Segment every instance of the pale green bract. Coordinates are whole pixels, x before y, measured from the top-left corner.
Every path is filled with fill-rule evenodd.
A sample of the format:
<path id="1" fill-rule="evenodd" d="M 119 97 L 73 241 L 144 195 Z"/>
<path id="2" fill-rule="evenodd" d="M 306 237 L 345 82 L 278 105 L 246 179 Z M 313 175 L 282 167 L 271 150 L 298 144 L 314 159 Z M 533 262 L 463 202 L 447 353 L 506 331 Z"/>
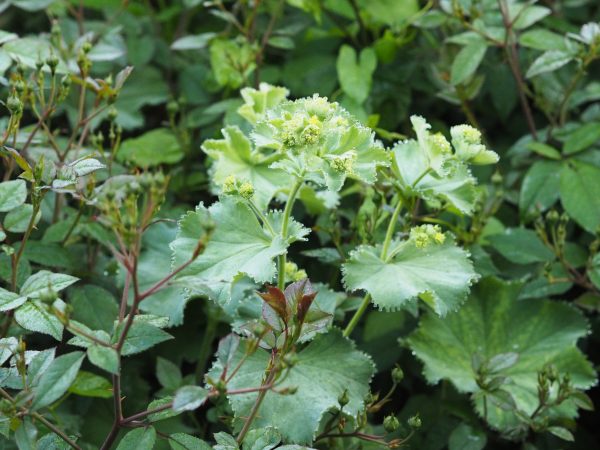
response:
<path id="1" fill-rule="evenodd" d="M 289 90 L 284 87 L 274 86 L 264 82 L 259 83 L 259 89 L 255 89 L 250 87 L 243 88 L 240 93 L 245 103 L 237 109 L 238 113 L 254 126 L 263 117 L 267 110 L 276 106 L 287 98 L 289 94 Z"/>
<path id="2" fill-rule="evenodd" d="M 576 346 L 577 340 L 588 333 L 588 324 L 584 317 L 572 307 L 562 302 L 545 300 L 531 301 L 518 301 L 517 297 L 522 285 L 490 278 L 482 281 L 474 288 L 473 295 L 459 311 L 441 319 L 433 314 L 424 316 L 418 329 L 408 340 L 411 348 L 424 364 L 424 373 L 429 383 L 436 383 L 443 379 L 449 379 L 460 392 L 476 393 L 480 390 L 476 382 L 476 375 L 472 367 L 472 357 L 477 353 L 486 360 L 504 353 L 516 353 L 518 358 L 515 364 L 503 370 L 499 375 L 510 377 L 509 391 L 514 399 L 518 408 L 526 414 L 531 415 L 538 405 L 537 388 L 537 373 L 547 364 L 554 364 L 560 374 L 569 373 L 574 388 L 587 389 L 596 383 L 595 371 Z M 503 410 L 488 401 L 488 422 L 496 428 L 506 429 L 516 425 L 518 421 L 513 411 Z M 576 416 L 576 408 L 571 400 L 567 400 L 559 408 L 560 413 L 572 418 Z M 475 405 L 479 413 L 483 415 L 483 402 L 479 399 Z"/>
<path id="3" fill-rule="evenodd" d="M 470 172 L 468 164 L 492 164 L 498 162 L 498 155 L 481 144 L 481 133 L 476 129 L 468 125 L 459 125 L 451 128 L 452 144 L 440 133 L 429 133 L 430 125 L 421 116 L 412 116 L 411 120 L 418 140 L 407 140 L 397 143 L 392 150 L 393 158 L 392 169 L 401 190 L 408 196 L 418 195 L 434 207 L 439 208 L 444 204 L 448 204 L 465 214 L 471 213 L 476 199 L 476 181 Z"/>
<path id="4" fill-rule="evenodd" d="M 273 149 L 284 157 L 275 162 L 271 167 L 282 169 L 297 178 L 304 178 L 333 191 L 338 191 L 348 176 L 353 177 L 370 184 L 375 182 L 377 168 L 389 166 L 389 155 L 380 142 L 375 140 L 373 132 L 361 124 L 337 103 L 329 103 L 326 98 L 315 96 L 292 101 L 283 102 L 278 106 L 266 111 L 264 119 L 258 122 L 252 134 L 255 144 L 259 148 Z"/>
<path id="5" fill-rule="evenodd" d="M 273 155 L 254 149 L 250 141 L 237 126 L 230 126 L 222 129 L 223 139 L 212 139 L 204 141 L 201 149 L 214 160 L 211 169 L 211 177 L 215 185 L 220 189 L 228 177 L 233 176 L 238 180 L 250 182 L 255 189 L 254 201 L 260 209 L 265 209 L 273 197 L 278 191 L 289 188 L 289 176 L 284 171 L 269 167 L 274 160 Z M 276 154 L 274 159 L 280 159 Z"/>
<path id="6" fill-rule="evenodd" d="M 468 256 L 468 252 L 456 245 L 452 237 L 446 235 L 437 242 L 422 243 L 417 233 L 411 233 L 411 237 L 404 241 L 392 241 L 387 260 L 380 259 L 381 246 L 361 246 L 351 253 L 349 259 L 343 266 L 343 281 L 348 290 L 364 290 L 371 294 L 374 304 L 384 310 L 397 310 L 418 297 L 427 303 L 440 316 L 457 309 L 465 299 L 471 285 L 478 277 Z"/>
<path id="7" fill-rule="evenodd" d="M 279 430 L 285 442 L 300 444 L 311 444 L 324 412 L 339 406 L 338 398 L 346 389 L 350 401 L 344 408 L 345 413 L 354 416 L 364 407 L 364 399 L 368 392 L 369 383 L 374 371 L 373 363 L 367 355 L 356 350 L 352 342 L 342 336 L 340 332 L 334 329 L 327 334 L 318 336 L 297 354 L 298 362 L 290 369 L 290 373 L 277 389 L 295 386 L 298 391 L 292 395 L 282 395 L 272 391 L 268 391 L 261 405 L 259 413 L 253 423 L 253 429 L 272 425 Z M 254 388 L 260 385 L 270 357 L 267 351 L 260 349 L 247 358 L 236 374 L 228 383 L 228 390 Z M 244 421 L 256 399 L 257 392 L 246 394 L 228 396 L 237 420 Z M 247 343 L 244 342 L 229 363 L 229 367 L 235 367 L 244 354 Z M 221 362 L 216 362 L 208 375 L 217 380 L 223 369 Z"/>

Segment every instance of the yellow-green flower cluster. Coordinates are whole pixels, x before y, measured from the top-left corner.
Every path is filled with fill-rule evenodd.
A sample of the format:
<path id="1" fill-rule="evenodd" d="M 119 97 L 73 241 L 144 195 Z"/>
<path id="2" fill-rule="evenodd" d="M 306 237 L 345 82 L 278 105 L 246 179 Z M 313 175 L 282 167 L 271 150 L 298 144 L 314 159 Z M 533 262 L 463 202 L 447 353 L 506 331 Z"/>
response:
<path id="1" fill-rule="evenodd" d="M 425 224 L 425 225 L 418 226 L 411 229 L 410 234 L 410 239 L 412 239 L 415 244 L 416 248 L 425 248 L 431 245 L 440 245 L 445 242 L 446 236 L 438 225 Z"/>
<path id="2" fill-rule="evenodd" d="M 223 194 L 230 195 L 238 195 L 245 199 L 249 199 L 252 198 L 255 192 L 254 186 L 250 182 L 246 181 L 238 181 L 234 175 L 229 175 L 224 181 L 222 186 L 222 190 Z"/>

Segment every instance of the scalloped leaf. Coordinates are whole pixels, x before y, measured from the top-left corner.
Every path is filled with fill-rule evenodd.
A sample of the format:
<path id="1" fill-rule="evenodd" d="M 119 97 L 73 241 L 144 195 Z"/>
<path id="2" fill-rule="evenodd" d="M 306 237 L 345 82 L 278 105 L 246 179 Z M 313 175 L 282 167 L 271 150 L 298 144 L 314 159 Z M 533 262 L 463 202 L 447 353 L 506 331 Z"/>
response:
<path id="1" fill-rule="evenodd" d="M 381 246 L 361 246 L 352 252 L 349 259 L 343 266 L 343 281 L 348 290 L 364 290 L 371 294 L 374 303 L 382 310 L 396 310 L 406 305 L 409 301 L 418 297 L 427 303 L 438 315 L 443 316 L 448 312 L 457 309 L 463 302 L 468 294 L 471 283 L 479 278 L 474 270 L 467 251 L 457 246 L 451 236 L 447 236 L 442 244 L 432 243 L 421 249 L 417 246 L 413 237 L 405 241 L 396 241 L 392 243 L 391 258 L 384 260 L 380 259 Z"/>
<path id="2" fill-rule="evenodd" d="M 553 363 L 561 374 L 569 373 L 574 387 L 585 390 L 596 383 L 595 370 L 576 346 L 577 340 L 588 333 L 588 322 L 578 311 L 565 303 L 547 300 L 517 301 L 522 285 L 517 283 L 509 283 L 493 278 L 487 278 L 476 286 L 470 299 L 458 312 L 449 315 L 443 320 L 433 314 L 427 314 L 422 318 L 419 328 L 407 339 L 415 355 L 424 363 L 424 375 L 430 383 L 436 383 L 443 379 L 449 379 L 460 392 L 475 393 L 479 391 L 476 381 L 476 375 L 472 367 L 472 359 L 475 354 L 487 360 L 502 354 L 518 353 L 517 362 L 499 371 L 499 375 L 510 377 L 512 381 L 506 385 L 518 408 L 530 416 L 538 405 L 537 388 L 537 374 L 546 364 Z M 498 429 L 507 429 L 517 424 L 518 420 L 514 413 L 488 403 L 488 422 Z M 576 416 L 576 406 L 569 399 L 559 407 L 560 413 L 572 418 Z M 481 399 L 475 404 L 479 413 L 483 415 L 483 405 Z"/>
<path id="3" fill-rule="evenodd" d="M 243 203 L 233 198 L 226 197 L 207 209 L 200 204 L 194 213 L 189 213 L 182 219 L 178 236 L 171 245 L 174 255 L 174 264 L 181 264 L 188 260 L 196 248 L 201 228 L 195 234 L 193 224 L 205 221 L 208 216 L 217 225 L 203 253 L 180 274 L 192 286 L 204 285 L 209 289 L 214 289 L 223 282 L 229 283 L 239 274 L 245 274 L 262 284 L 273 279 L 276 273 L 274 258 L 286 251 L 288 244 L 280 235 L 273 235 L 261 225 L 252 211 Z M 291 226 L 290 230 L 297 230 L 298 226 Z"/>
<path id="4" fill-rule="evenodd" d="M 284 441 L 299 444 L 309 444 L 313 439 L 323 415 L 328 409 L 338 407 L 338 398 L 346 389 L 349 397 L 349 403 L 343 408 L 347 414 L 355 415 L 364 407 L 363 400 L 369 390 L 369 383 L 374 371 L 374 366 L 369 356 L 355 349 L 353 343 L 342 336 L 340 330 L 331 330 L 328 334 L 318 336 L 298 354 L 298 361 L 278 389 L 295 386 L 298 391 L 292 395 L 283 395 L 270 391 L 265 396 L 256 419 L 252 423 L 253 428 L 272 426 L 277 427 L 283 437 Z M 260 385 L 271 354 L 260 348 L 248 358 L 228 384 L 228 389 L 256 388 Z M 242 421 L 249 413 L 258 393 L 228 396 L 237 420 Z M 229 366 L 235 367 L 246 351 L 247 343 L 243 342 Z M 220 363 L 216 362 L 209 374 L 214 380 L 218 378 L 223 369 Z"/>

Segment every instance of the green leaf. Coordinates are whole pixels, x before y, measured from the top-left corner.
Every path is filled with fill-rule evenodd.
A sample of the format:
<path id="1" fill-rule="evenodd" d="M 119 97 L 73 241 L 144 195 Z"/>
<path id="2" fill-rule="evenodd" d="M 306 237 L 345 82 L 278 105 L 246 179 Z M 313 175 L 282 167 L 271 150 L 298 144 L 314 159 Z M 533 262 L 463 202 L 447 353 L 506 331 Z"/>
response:
<path id="1" fill-rule="evenodd" d="M 485 448 L 487 441 L 487 437 L 484 431 L 473 427 L 465 423 L 462 423 L 452 431 L 449 438 L 448 445 L 448 450 L 481 450 Z"/>
<path id="2" fill-rule="evenodd" d="M 169 435 L 169 443 L 171 450 L 212 450 L 212 447 L 204 441 L 190 435 L 183 433 L 177 433 Z"/>
<path id="3" fill-rule="evenodd" d="M 356 350 L 352 342 L 342 336 L 340 332 L 334 329 L 327 334 L 318 336 L 297 354 L 298 360 L 278 389 L 295 386 L 298 391 L 292 395 L 282 395 L 268 390 L 253 424 L 253 428 L 272 426 L 279 430 L 285 441 L 296 443 L 309 443 L 314 439 L 314 435 L 325 412 L 338 405 L 338 398 L 345 390 L 348 394 L 349 402 L 343 410 L 350 415 L 356 415 L 363 407 L 363 400 L 368 391 L 369 382 L 374 371 L 373 364 L 368 356 Z M 263 349 L 259 349 L 248 358 L 228 384 L 229 389 L 255 388 L 260 385 L 271 354 Z M 256 399 L 257 393 L 228 396 L 229 400 L 238 420 L 243 420 L 248 414 Z M 230 367 L 235 367 L 247 349 L 247 343 L 242 343 Z M 220 363 L 216 362 L 209 374 L 214 380 L 218 378 L 223 369 Z"/>
<path id="4" fill-rule="evenodd" d="M 18 449 L 21 450 L 37 450 L 36 441 L 38 431 L 36 427 L 29 417 L 25 417 L 21 422 L 20 425 L 15 432 L 14 438 Z"/>
<path id="5" fill-rule="evenodd" d="M 246 274 L 258 282 L 268 282 L 273 279 L 276 273 L 276 269 L 273 259 L 286 251 L 287 243 L 278 235 L 272 236 L 259 222 L 255 215 L 246 205 L 231 198 L 226 197 L 220 202 L 214 204 L 207 210 L 216 225 L 215 230 L 203 253 L 180 274 L 191 279 L 197 283 L 201 282 L 232 281 L 235 276 L 241 273 Z M 175 241 L 172 245 L 175 260 L 180 261 L 193 252 L 196 244 L 192 245 L 189 239 Z M 206 209 L 201 204 L 191 217 L 188 213 L 187 221 L 201 220 L 207 213 Z"/>
<path id="6" fill-rule="evenodd" d="M 70 297 L 70 302 L 73 308 L 72 318 L 77 321 L 82 323 L 94 330 L 103 330 L 108 332 L 112 331 L 114 319 L 118 314 L 118 306 L 115 297 L 108 291 L 98 286 L 89 284 L 81 287 L 74 288 Z"/>
<path id="7" fill-rule="evenodd" d="M 560 187 L 559 191 L 562 205 L 568 214 L 585 229 L 591 233 L 595 233 L 600 225 L 600 183 L 597 182 L 600 178 L 600 169 L 591 165 L 577 161 L 571 161 L 562 169 L 560 180 Z"/>
<path id="8" fill-rule="evenodd" d="M 553 147 L 547 144 L 540 142 L 535 141 L 528 143 L 527 148 L 538 154 L 554 160 L 560 160 L 561 156 L 560 152 Z"/>
<path id="9" fill-rule="evenodd" d="M 68 389 L 68 391 L 77 395 L 88 397 L 109 398 L 113 397 L 112 384 L 106 379 L 93 373 L 81 370 L 77 375 L 74 381 Z"/>
<path id="10" fill-rule="evenodd" d="M 255 48 L 248 44 L 246 40 L 237 41 L 233 40 L 216 39 L 211 42 L 210 49 L 210 61 L 215 79 L 220 86 L 227 86 L 233 89 L 239 88 L 255 69 L 256 65 L 255 52 Z"/>
<path id="11" fill-rule="evenodd" d="M 15 233 L 24 233 L 30 224 L 33 213 L 33 206 L 30 204 L 22 204 L 9 211 L 4 218 L 3 225 L 5 230 Z M 35 219 L 34 224 L 36 224 L 41 219 L 41 212 L 38 212 Z"/>
<path id="12" fill-rule="evenodd" d="M 348 45 L 342 45 L 337 60 L 337 67 L 338 77 L 343 91 L 359 103 L 363 103 L 368 96 L 371 88 L 372 78 L 373 73 L 377 65 L 377 60 L 375 52 L 372 48 L 364 48 L 360 53 L 358 58 L 355 50 Z"/>
<path id="13" fill-rule="evenodd" d="M 250 430 L 243 441 L 242 450 L 273 450 L 281 441 L 281 435 L 276 428 L 270 427 L 262 428 Z"/>
<path id="14" fill-rule="evenodd" d="M 565 141 L 563 151 L 564 155 L 571 155 L 582 151 L 595 144 L 600 143 L 600 122 L 591 122 L 580 126 L 574 132 L 570 133 Z"/>
<path id="15" fill-rule="evenodd" d="M 214 446 L 214 450 L 238 450 L 239 446 L 235 438 L 229 434 L 224 432 L 214 433 L 215 440 L 218 444 Z"/>
<path id="16" fill-rule="evenodd" d="M 173 410 L 177 412 L 194 410 L 201 406 L 206 401 L 209 392 L 205 389 L 198 386 L 185 386 L 176 391 L 176 393 L 173 402 Z"/>
<path id="17" fill-rule="evenodd" d="M 33 331 L 50 335 L 59 341 L 62 339 L 63 329 L 63 325 L 57 317 L 48 311 L 48 306 L 37 300 L 29 300 L 15 310 L 14 318 L 17 323 L 26 330 Z"/>
<path id="18" fill-rule="evenodd" d="M 484 57 L 487 49 L 487 45 L 484 39 L 479 39 L 468 44 L 462 48 L 456 56 L 452 64 L 450 79 L 451 84 L 455 86 L 468 80 L 476 71 Z"/>
<path id="19" fill-rule="evenodd" d="M 55 293 L 63 290 L 79 280 L 78 278 L 67 274 L 55 273 L 46 270 L 42 270 L 30 276 L 24 283 L 20 290 L 20 295 L 32 299 L 39 299 L 54 292 Z"/>
<path id="20" fill-rule="evenodd" d="M 119 359 L 117 351 L 113 348 L 102 346 L 94 343 L 87 348 L 87 355 L 90 362 L 100 368 L 114 374 L 119 374 Z"/>
<path id="21" fill-rule="evenodd" d="M 560 50 L 548 50 L 538 57 L 531 65 L 526 73 L 526 78 L 532 78 L 541 74 L 554 71 L 567 64 L 573 59 L 573 55 L 568 52 Z"/>
<path id="22" fill-rule="evenodd" d="M 598 253 L 592 258 L 591 265 L 588 271 L 588 275 L 590 279 L 595 286 L 600 289 L 600 253 Z"/>
<path id="23" fill-rule="evenodd" d="M 535 231 L 523 228 L 508 228 L 501 234 L 492 235 L 487 237 L 488 243 L 503 256 L 511 262 L 519 264 L 526 264 L 538 262 L 548 262 L 553 260 L 555 256 L 553 252 L 542 242 Z"/>
<path id="24" fill-rule="evenodd" d="M 228 176 L 233 175 L 237 180 L 250 182 L 256 191 L 253 198 L 259 209 L 264 210 L 277 192 L 289 188 L 290 176 L 283 171 L 269 167 L 273 159 L 252 148 L 251 143 L 238 127 L 232 126 L 222 129 L 223 139 L 208 139 L 202 145 L 202 150 L 213 159 L 211 179 L 220 191 Z"/>
<path id="25" fill-rule="evenodd" d="M 595 372 L 590 364 L 576 346 L 577 340 L 588 333 L 588 323 L 577 310 L 564 303 L 545 300 L 518 301 L 517 297 L 521 288 L 521 284 L 504 282 L 493 278 L 488 278 L 479 283 L 474 289 L 471 298 L 459 311 L 441 319 L 433 314 L 428 314 L 422 318 L 419 328 L 408 339 L 410 347 L 424 364 L 424 375 L 430 383 L 436 383 L 442 379 L 449 379 L 459 391 L 473 393 L 481 392 L 477 384 L 477 376 L 472 367 L 473 356 L 477 355 L 484 361 L 503 353 L 518 353 L 518 362 L 499 373 L 510 378 L 510 384 L 506 385 L 518 408 L 526 414 L 531 415 L 538 405 L 537 384 L 538 372 L 547 364 L 554 364 L 560 374 L 570 373 L 573 387 L 585 390 L 595 383 Z M 513 411 L 507 411 L 488 403 L 488 421 L 493 427 L 505 430 L 520 422 Z M 577 414 L 575 405 L 570 399 L 557 408 L 553 408 L 567 417 L 573 417 Z M 483 416 L 483 400 L 479 397 L 476 402 L 476 410 Z"/>
<path id="26" fill-rule="evenodd" d="M 182 376 L 179 367 L 172 362 L 162 357 L 157 358 L 156 372 L 156 376 L 161 385 L 166 388 L 173 390 L 177 389 L 181 384 L 182 380 Z"/>
<path id="27" fill-rule="evenodd" d="M 184 157 L 184 153 L 176 137 L 173 132 L 166 128 L 158 128 L 145 133 L 137 138 L 131 138 L 123 141 L 119 149 L 117 156 L 120 161 L 127 161 L 144 168 L 156 166 L 162 164 L 174 164 L 180 161 Z"/>
<path id="28" fill-rule="evenodd" d="M 565 37 L 561 35 L 544 28 L 538 28 L 529 30 L 519 35 L 519 44 L 522 46 L 544 51 L 551 50 L 566 50 Z"/>
<path id="29" fill-rule="evenodd" d="M 0 287 L 0 311 L 6 311 L 14 309 L 25 303 L 28 297 L 24 297 L 12 292 L 6 290 Z"/>
<path id="30" fill-rule="evenodd" d="M 542 212 L 551 207 L 559 199 L 559 189 L 561 173 L 561 167 L 560 163 L 549 161 L 538 161 L 532 165 L 524 176 L 520 191 L 519 206 L 522 215 L 535 214 L 537 211 Z"/>
<path id="31" fill-rule="evenodd" d="M 173 338 L 170 334 L 166 332 L 154 325 L 140 320 L 136 316 L 124 342 L 121 354 L 125 356 L 142 352 L 158 344 Z M 116 329 L 113 338 L 112 343 L 116 343 L 122 332 L 125 322 L 122 322 Z"/>
<path id="32" fill-rule="evenodd" d="M 358 0 L 361 11 L 365 11 L 369 16 L 376 21 L 392 26 L 398 26 L 406 23 L 417 15 L 419 11 L 419 2 L 416 0 L 405 0 L 401 1 L 391 0 Z"/>
<path id="33" fill-rule="evenodd" d="M 156 440 L 156 432 L 153 426 L 137 428 L 129 432 L 122 438 L 117 447 L 116 450 L 153 450 Z"/>
<path id="34" fill-rule="evenodd" d="M 0 183 L 0 212 L 7 212 L 23 204 L 27 197 L 27 186 L 25 180 L 13 180 L 11 181 L 7 181 Z"/>
<path id="35" fill-rule="evenodd" d="M 548 427 L 548 431 L 552 434 L 566 441 L 574 442 L 576 440 L 575 439 L 572 433 L 567 429 L 563 427 L 555 426 L 550 426 L 552 427 Z"/>
<path id="36" fill-rule="evenodd" d="M 478 278 L 468 257 L 468 253 L 456 245 L 452 237 L 447 236 L 442 244 L 432 243 L 423 248 L 418 247 L 412 235 L 407 241 L 393 241 L 387 260 L 380 259 L 381 246 L 361 246 L 351 253 L 349 259 L 343 266 L 343 281 L 348 290 L 364 290 L 371 294 L 374 304 L 384 310 L 396 310 L 418 297 L 427 303 L 437 314 L 442 315 L 457 309 L 467 296 L 471 283 Z"/>
<path id="37" fill-rule="evenodd" d="M 546 7 L 535 5 L 528 5 L 523 7 L 523 10 L 519 11 L 518 16 L 512 25 L 514 29 L 519 30 L 526 28 L 530 26 L 539 21 L 550 14 L 552 10 Z"/>
<path id="38" fill-rule="evenodd" d="M 31 410 L 36 410 L 50 405 L 61 397 L 68 389 L 75 380 L 84 357 L 83 352 L 73 352 L 58 357 L 52 361 L 45 371 L 42 373 L 38 383 L 32 390 L 34 396 L 31 405 Z"/>
<path id="39" fill-rule="evenodd" d="M 178 39 L 171 44 L 171 50 L 197 50 L 205 48 L 208 44 L 217 34 L 211 32 L 207 32 L 196 35 L 189 35 Z"/>

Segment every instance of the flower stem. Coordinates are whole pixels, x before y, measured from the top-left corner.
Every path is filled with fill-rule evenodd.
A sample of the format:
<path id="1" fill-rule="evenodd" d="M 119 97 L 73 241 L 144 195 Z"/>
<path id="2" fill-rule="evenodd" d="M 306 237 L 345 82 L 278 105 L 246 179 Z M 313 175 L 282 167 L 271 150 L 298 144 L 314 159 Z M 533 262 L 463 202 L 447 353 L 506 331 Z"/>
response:
<path id="1" fill-rule="evenodd" d="M 286 239 L 291 212 L 298 192 L 303 183 L 303 179 L 297 179 L 291 190 L 284 209 L 281 230 L 282 239 Z M 278 256 L 278 285 L 279 289 L 283 290 L 285 286 L 285 276 L 286 252 Z"/>
<path id="2" fill-rule="evenodd" d="M 380 257 L 383 261 L 386 259 L 391 241 L 394 233 L 396 223 L 403 205 L 402 199 L 398 198 L 398 202 L 389 222 L 381 252 Z M 343 334 L 346 338 L 351 334 L 369 305 L 371 298 L 370 294 L 366 294 L 363 299 L 361 304 L 344 330 Z"/>

